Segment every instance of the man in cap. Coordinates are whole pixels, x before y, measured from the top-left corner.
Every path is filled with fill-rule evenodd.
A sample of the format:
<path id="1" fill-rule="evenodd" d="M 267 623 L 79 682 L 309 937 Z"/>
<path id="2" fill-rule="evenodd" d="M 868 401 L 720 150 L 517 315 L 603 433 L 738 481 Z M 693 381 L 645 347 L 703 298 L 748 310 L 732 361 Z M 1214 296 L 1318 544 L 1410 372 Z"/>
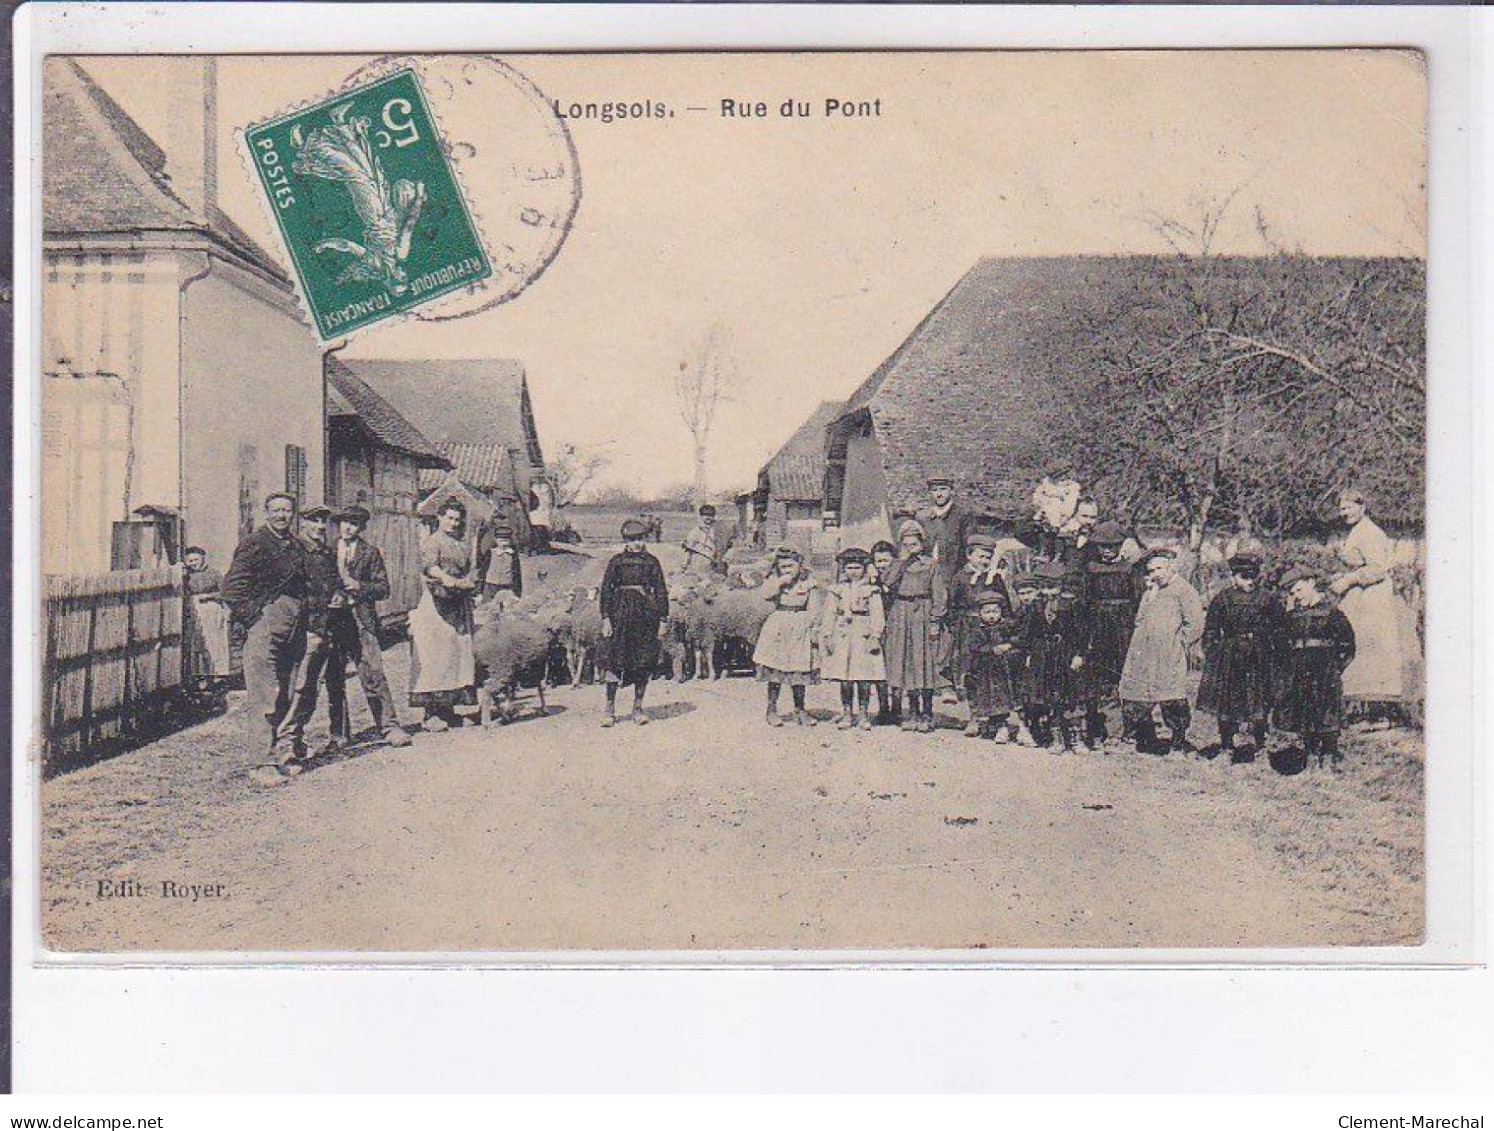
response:
<path id="1" fill-rule="evenodd" d="M 1287 606 L 1276 647 L 1276 725 L 1301 736 L 1305 754 L 1310 758 L 1315 755 L 1320 767 L 1327 759 L 1336 771 L 1341 761 L 1338 743 L 1339 731 L 1344 721 L 1344 672 L 1357 652 L 1354 629 L 1346 615 L 1324 597 L 1319 576 L 1307 567 L 1295 567 L 1284 575 L 1280 584 L 1287 595 Z"/>
<path id="2" fill-rule="evenodd" d="M 947 592 L 965 563 L 965 553 L 973 517 L 956 497 L 954 480 L 950 475 L 938 474 L 928 478 L 929 503 L 919 509 L 916 516 L 926 532 L 928 549 Z M 958 666 L 951 639 L 946 635 L 939 641 L 940 671 L 945 673 Z M 942 698 L 947 703 L 958 701 L 958 682 L 946 684 Z"/>
<path id="3" fill-rule="evenodd" d="M 490 614 L 500 613 L 512 602 L 522 597 L 523 585 L 521 557 L 513 541 L 513 526 L 508 520 L 496 516 L 491 522 L 484 525 L 477 542 L 477 571 L 484 581 L 478 597 Z"/>
<path id="4" fill-rule="evenodd" d="M 329 627 L 345 658 L 355 664 L 375 728 L 390 746 L 401 747 L 410 745 L 410 736 L 402 727 L 395 700 L 382 661 L 377 603 L 389 599 L 391 590 L 386 564 L 379 548 L 362 537 L 371 516 L 366 508 L 355 505 L 341 509 L 332 516 L 338 535 L 335 550 L 341 585 L 329 617 Z"/>
<path id="5" fill-rule="evenodd" d="M 1132 636 L 1144 586 L 1139 570 L 1122 558 L 1121 548 L 1127 536 L 1123 527 L 1113 520 L 1098 523 L 1089 533 L 1090 551 L 1080 573 L 1081 589 L 1090 625 L 1090 635 L 1084 652 L 1085 660 L 1078 682 L 1077 694 L 1085 709 L 1083 741 L 1090 746 L 1107 745 L 1110 731 L 1103 711 L 1107 702 L 1115 698 Z"/>
<path id="6" fill-rule="evenodd" d="M 685 560 L 682 572 L 698 576 L 706 576 L 725 573 L 724 555 L 725 551 L 717 524 L 717 508 L 710 504 L 703 504 L 698 510 L 698 522 L 687 535 L 683 543 Z"/>
<path id="7" fill-rule="evenodd" d="M 1231 581 L 1209 604 L 1203 632 L 1204 662 L 1197 707 L 1216 716 L 1221 748 L 1235 762 L 1235 736 L 1241 722 L 1249 726 L 1255 745 L 1239 760 L 1249 760 L 1265 745 L 1271 696 L 1271 662 L 1284 611 L 1277 597 L 1259 584 L 1262 565 L 1261 554 L 1245 549 L 1228 558 Z"/>
<path id="8" fill-rule="evenodd" d="M 1146 581 L 1118 688 L 1126 730 L 1135 739 L 1138 749 L 1156 750 L 1154 708 L 1160 707 L 1164 722 L 1170 729 L 1169 750 L 1191 750 L 1187 735 L 1191 719 L 1187 687 L 1189 653 L 1202 636 L 1205 613 L 1198 593 L 1177 571 L 1178 552 L 1166 547 L 1152 550 L 1144 560 Z"/>
<path id="9" fill-rule="evenodd" d="M 926 532 L 929 550 L 947 585 L 964 565 L 964 553 L 972 517 L 956 497 L 954 480 L 951 476 L 940 474 L 929 477 L 927 483 L 929 502 L 917 511 L 916 517 Z"/>
<path id="10" fill-rule="evenodd" d="M 296 497 L 279 491 L 265 497 L 265 523 L 238 543 L 223 583 L 222 596 L 237 622 L 247 630 L 242 656 L 247 698 L 246 714 L 251 748 L 267 755 L 285 777 L 299 772 L 297 750 L 280 742 L 279 728 L 291 709 L 297 669 L 306 647 L 307 554 L 294 530 Z"/>
<path id="11" fill-rule="evenodd" d="M 306 507 L 301 513 L 302 539 L 307 565 L 306 631 L 306 652 L 298 673 L 295 697 L 288 719 L 286 733 L 297 756 L 305 757 L 304 732 L 314 713 L 321 684 L 326 685 L 329 722 L 329 740 L 321 754 L 345 748 L 351 739 L 346 696 L 346 656 L 333 636 L 329 619 L 334 603 L 344 600 L 335 551 L 328 543 L 328 528 L 332 509 L 324 505 Z"/>
<path id="12" fill-rule="evenodd" d="M 606 682 L 606 711 L 601 726 L 610 727 L 616 723 L 616 700 L 619 684 L 630 684 L 634 689 L 631 719 L 637 725 L 646 725 L 650 720 L 643 708 L 647 685 L 659 663 L 661 640 L 668 626 L 669 597 L 661 562 L 644 548 L 649 527 L 639 519 L 627 519 L 620 529 L 625 548 L 608 561 L 599 591 L 602 636 L 594 663 Z"/>

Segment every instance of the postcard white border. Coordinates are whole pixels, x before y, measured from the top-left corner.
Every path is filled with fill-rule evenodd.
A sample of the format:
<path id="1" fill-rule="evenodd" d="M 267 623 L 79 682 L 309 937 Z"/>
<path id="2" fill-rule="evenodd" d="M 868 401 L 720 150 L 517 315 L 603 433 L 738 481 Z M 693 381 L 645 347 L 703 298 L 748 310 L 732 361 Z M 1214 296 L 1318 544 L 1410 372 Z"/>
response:
<path id="1" fill-rule="evenodd" d="M 388 1087 L 392 1067 L 381 1053 L 397 1047 L 452 1083 L 464 1064 L 490 1081 L 559 1079 L 579 1066 L 545 1061 L 543 1049 L 569 1032 L 585 1048 L 610 1032 L 622 1088 L 659 1071 L 656 1049 L 630 1035 L 641 1025 L 695 1066 L 678 1079 L 754 1082 L 769 1062 L 789 1077 L 826 1050 L 808 1037 L 827 1021 L 857 1049 L 887 1029 L 885 1015 L 865 1016 L 871 1002 L 897 996 L 910 1018 L 1009 1016 L 1046 1047 L 1033 1017 L 1066 1015 L 1068 1039 L 1156 1081 L 1141 1034 L 1156 1031 L 1172 1079 L 1179 1046 L 1253 1018 L 1268 996 L 1297 1019 L 1280 1033 L 1349 1072 L 1344 1037 L 1313 1041 L 1330 1017 L 1309 1012 L 1315 999 L 1334 1002 L 1348 1033 L 1356 1003 L 1390 992 L 1403 1011 L 1456 1003 L 1472 978 L 1488 993 L 1487 944 L 1489 775 L 1475 751 L 1474 709 L 1487 732 L 1489 703 L 1473 697 L 1490 621 L 1475 586 L 1473 538 L 1486 539 L 1483 453 L 1472 443 L 1478 423 L 1488 437 L 1488 407 L 1471 378 L 1486 360 L 1480 331 L 1491 314 L 1481 266 L 1488 218 L 1471 187 L 1489 185 L 1483 129 L 1473 108 L 1490 105 L 1483 66 L 1488 25 L 1481 10 L 1454 8 L 980 8 L 328 5 L 61 5 L 22 7 L 15 19 L 16 145 L 15 563 L 36 561 L 39 337 L 39 59 L 52 52 L 320 52 L 749 49 L 1417 46 L 1428 52 L 1432 110 L 1429 279 L 1431 636 L 1428 659 L 1427 943 L 1409 948 L 1205 951 L 741 952 L 674 954 L 230 955 L 81 958 L 40 952 L 36 860 L 38 792 L 29 747 L 37 693 L 35 573 L 17 567 L 14 577 L 14 947 L 18 1085 L 133 1089 L 162 1063 L 140 1040 L 142 1004 L 151 1003 L 152 1033 L 189 1072 L 190 1087 L 255 1087 L 243 1069 L 285 1045 L 284 1010 L 311 1011 L 313 1027 L 366 1054 L 369 996 L 397 1036 L 363 1059 L 338 1056 L 336 1073 L 280 1076 L 265 1087 Z M 704 1063 L 666 1026 L 671 1009 L 710 1027 L 698 1006 L 719 994 L 729 1023 L 786 1037 L 762 1065 Z M 428 1021 L 446 1031 L 489 1033 L 495 1018 L 536 1021 L 535 1042 L 500 1024 L 506 1065 L 453 1053 L 446 1038 L 423 1050 L 401 1018 L 417 1020 L 437 1003 Z M 1107 1072 L 1076 1081 L 1069 1066 L 1038 1064 L 1028 1051 L 977 1072 L 1035 1088 L 1099 1087 Z M 896 1064 L 872 1054 L 841 1069 L 884 1087 L 932 1080 L 941 1070 L 921 1056 Z M 556 995 L 588 999 L 586 1036 L 528 1010 Z M 1246 1080 L 1261 1066 L 1209 1062 L 1199 1068 L 1209 1078 Z M 673 966 L 733 968 L 702 985 L 700 972 Z M 1007 1047 L 1016 1034 L 986 1030 L 981 1036 Z M 1425 985 L 1424 992 L 1396 997 L 1395 986 Z M 1321 1058 L 1307 1068 L 1329 1088 Z M 1285 1051 L 1271 1058 L 1293 1078 Z M 1385 1021 L 1361 1017 L 1358 1033 Z"/>

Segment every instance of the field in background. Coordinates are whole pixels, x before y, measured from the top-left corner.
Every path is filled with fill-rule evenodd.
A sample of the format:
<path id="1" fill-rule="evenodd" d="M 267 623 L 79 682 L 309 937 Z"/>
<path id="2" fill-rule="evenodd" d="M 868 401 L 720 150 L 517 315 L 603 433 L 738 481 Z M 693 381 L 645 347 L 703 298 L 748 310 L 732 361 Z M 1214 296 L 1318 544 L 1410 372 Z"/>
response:
<path id="1" fill-rule="evenodd" d="M 562 513 L 581 536 L 584 544 L 607 544 L 620 542 L 619 532 L 621 524 L 626 518 L 639 516 L 638 510 L 625 507 L 574 505 L 564 509 Z M 663 521 L 662 544 L 680 544 L 695 522 L 695 514 L 689 511 L 654 511 Z"/>

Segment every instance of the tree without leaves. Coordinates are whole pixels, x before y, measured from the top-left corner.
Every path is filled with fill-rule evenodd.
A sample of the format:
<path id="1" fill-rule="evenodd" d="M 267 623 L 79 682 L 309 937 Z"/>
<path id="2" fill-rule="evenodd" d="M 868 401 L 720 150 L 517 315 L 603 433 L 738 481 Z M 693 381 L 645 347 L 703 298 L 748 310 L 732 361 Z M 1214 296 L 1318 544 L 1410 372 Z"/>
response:
<path id="1" fill-rule="evenodd" d="M 573 443 L 568 443 L 561 446 L 558 456 L 551 459 L 549 466 L 551 477 L 555 485 L 557 508 L 564 508 L 576 503 L 580 497 L 611 464 L 610 457 L 595 450 L 588 451 Z"/>
<path id="2" fill-rule="evenodd" d="M 721 324 L 714 324 L 706 332 L 688 356 L 680 362 L 674 381 L 677 406 L 682 420 L 689 431 L 693 442 L 694 467 L 692 489 L 692 503 L 697 506 L 707 498 L 707 458 L 710 435 L 720 403 L 729 399 L 741 383 L 740 373 L 735 363 L 729 331 Z"/>
<path id="3" fill-rule="evenodd" d="M 1379 513 L 1411 525 L 1420 522 L 1424 481 L 1425 421 L 1424 265 L 1414 259 L 1347 260 L 1277 254 L 1259 260 L 1257 270 L 1224 269 L 1210 256 L 1162 260 L 1089 322 L 1096 369 L 1084 401 L 1083 430 L 1072 437 L 1108 503 L 1150 518 L 1186 524 L 1193 542 L 1220 512 L 1277 534 L 1315 524 L 1338 491 L 1353 482 L 1368 491 Z"/>

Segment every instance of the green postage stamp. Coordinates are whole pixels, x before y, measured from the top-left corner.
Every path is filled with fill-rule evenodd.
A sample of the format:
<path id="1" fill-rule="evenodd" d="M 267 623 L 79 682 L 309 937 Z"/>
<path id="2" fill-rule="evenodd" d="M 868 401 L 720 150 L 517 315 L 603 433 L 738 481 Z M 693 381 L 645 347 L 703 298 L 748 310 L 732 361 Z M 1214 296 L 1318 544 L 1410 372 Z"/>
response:
<path id="1" fill-rule="evenodd" d="M 319 339 L 326 341 L 401 315 L 489 278 L 492 268 L 414 71 L 405 69 L 245 130 L 244 141 L 291 259 Z"/>

